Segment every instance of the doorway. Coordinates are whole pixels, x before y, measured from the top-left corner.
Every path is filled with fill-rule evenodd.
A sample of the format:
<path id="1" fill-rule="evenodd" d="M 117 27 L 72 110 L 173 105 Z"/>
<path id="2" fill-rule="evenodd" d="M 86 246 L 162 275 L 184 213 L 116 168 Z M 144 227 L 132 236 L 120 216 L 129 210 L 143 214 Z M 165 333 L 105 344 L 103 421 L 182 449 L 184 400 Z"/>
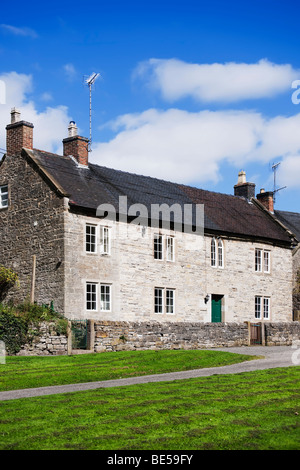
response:
<path id="1" fill-rule="evenodd" d="M 222 303 L 223 295 L 218 295 L 212 294 L 211 299 L 211 321 L 214 322 L 222 322 Z"/>

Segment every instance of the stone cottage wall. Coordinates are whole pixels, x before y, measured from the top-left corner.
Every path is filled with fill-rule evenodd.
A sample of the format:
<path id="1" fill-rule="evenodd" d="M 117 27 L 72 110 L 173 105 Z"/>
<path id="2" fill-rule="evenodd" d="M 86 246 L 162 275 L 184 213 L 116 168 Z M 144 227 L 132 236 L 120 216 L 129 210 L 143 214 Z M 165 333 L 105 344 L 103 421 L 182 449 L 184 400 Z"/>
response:
<path id="1" fill-rule="evenodd" d="M 65 315 L 70 319 L 88 319 L 110 321 L 151 322 L 211 322 L 211 296 L 214 294 L 222 296 L 222 322 L 231 323 L 249 321 L 255 321 L 255 296 L 268 296 L 271 300 L 271 322 L 292 321 L 292 250 L 263 243 L 247 240 L 223 238 L 224 248 L 224 268 L 211 267 L 210 259 L 211 251 L 211 237 L 175 232 L 167 229 L 159 230 L 165 245 L 167 236 L 174 236 L 175 244 L 175 262 L 168 262 L 165 257 L 165 248 L 162 260 L 155 260 L 153 254 L 153 239 L 158 230 L 151 227 L 143 227 L 132 224 L 124 224 L 81 215 L 66 211 L 65 220 L 65 286 L 66 290 L 65 305 Z M 155 313 L 154 300 L 155 287 L 175 290 L 175 312 L 171 314 L 165 313 L 159 314 Z M 271 254 L 271 273 L 255 273 L 255 248 L 269 250 Z M 97 253 L 85 253 L 85 227 L 87 223 L 97 226 Z M 100 225 L 109 225 L 111 229 L 111 254 L 102 256 L 99 245 Z M 97 309 L 93 311 L 86 309 L 86 282 L 96 283 L 98 295 Z M 110 311 L 101 311 L 100 290 L 100 283 L 110 284 L 112 294 Z M 209 301 L 205 301 L 207 294 Z"/>
<path id="2" fill-rule="evenodd" d="M 15 288 L 9 292 L 6 301 L 11 299 L 18 304 L 30 296 L 33 259 L 33 255 L 36 255 L 36 267 L 35 300 L 38 304 L 54 302 L 54 308 L 58 311 L 63 312 L 64 300 L 64 278 L 63 271 L 64 249 L 64 227 L 63 222 L 64 200 L 55 193 L 25 156 L 19 155 L 15 156 L 7 156 L 0 165 L 0 185 L 8 184 L 9 194 L 9 204 L 7 208 L 0 209 L 0 231 L 1 235 L 0 254 L 0 263 L 18 272 L 20 283 L 19 288 Z"/>

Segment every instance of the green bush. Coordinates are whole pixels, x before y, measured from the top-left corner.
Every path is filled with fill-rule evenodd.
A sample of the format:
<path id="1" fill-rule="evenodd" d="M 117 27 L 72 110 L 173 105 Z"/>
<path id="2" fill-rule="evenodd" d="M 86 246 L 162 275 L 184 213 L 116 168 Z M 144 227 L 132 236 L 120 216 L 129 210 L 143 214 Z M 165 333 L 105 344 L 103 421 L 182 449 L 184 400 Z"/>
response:
<path id="1" fill-rule="evenodd" d="M 15 314 L 11 312 L 9 308 L 2 308 L 0 314 L 0 339 L 4 341 L 7 354 L 15 354 L 20 351 L 22 345 L 26 343 L 28 339 L 28 326 L 25 320 L 16 316 Z"/>
<path id="2" fill-rule="evenodd" d="M 3 266 L 4 265 L 0 265 L 0 301 L 2 301 L 5 297 L 9 289 L 19 282 L 17 273 L 16 273 L 12 270 Z"/>
<path id="3" fill-rule="evenodd" d="M 40 334 L 39 329 L 41 322 L 49 322 L 53 323 L 56 334 L 61 335 L 66 334 L 67 330 L 67 319 L 53 309 L 53 306 L 32 304 L 28 302 L 25 302 L 17 306 L 11 306 L 0 304 L 0 340 L 4 341 L 8 355 L 15 354 L 20 351 L 21 347 L 27 343 L 31 343 L 34 338 Z"/>

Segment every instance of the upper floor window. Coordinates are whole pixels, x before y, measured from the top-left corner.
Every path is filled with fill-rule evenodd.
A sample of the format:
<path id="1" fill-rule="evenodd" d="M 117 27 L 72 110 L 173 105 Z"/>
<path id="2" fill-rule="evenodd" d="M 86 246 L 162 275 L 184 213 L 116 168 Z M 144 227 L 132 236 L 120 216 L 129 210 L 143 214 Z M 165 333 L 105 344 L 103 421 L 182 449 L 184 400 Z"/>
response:
<path id="1" fill-rule="evenodd" d="M 105 227 L 101 226 L 100 229 L 100 250 L 102 254 L 106 254 L 108 255 L 110 254 L 111 238 L 111 230 L 109 227 Z"/>
<path id="2" fill-rule="evenodd" d="M 97 249 L 96 240 L 96 226 L 94 225 L 88 225 L 87 223 L 86 228 L 86 252 L 92 253 L 96 253 Z"/>
<path id="3" fill-rule="evenodd" d="M 2 185 L 4 186 L 0 186 L 0 208 L 3 208 L 8 207 L 8 185 Z"/>
<path id="4" fill-rule="evenodd" d="M 258 272 L 270 273 L 270 251 L 257 248 L 256 250 L 255 248 L 255 271 Z"/>
<path id="5" fill-rule="evenodd" d="M 212 267 L 216 267 L 223 268 L 224 266 L 224 250 L 223 241 L 219 238 L 213 238 L 211 241 L 211 265 Z"/>
<path id="6" fill-rule="evenodd" d="M 154 259 L 159 260 L 164 260 L 164 256 L 167 261 L 175 261 L 175 240 L 173 236 L 168 236 L 164 237 L 163 235 L 159 234 L 154 234 Z"/>
<path id="7" fill-rule="evenodd" d="M 167 236 L 166 241 L 166 257 L 167 261 L 174 261 L 175 259 L 174 242 L 174 237 Z"/>
<path id="8" fill-rule="evenodd" d="M 85 247 L 86 253 L 97 253 L 97 241 L 98 243 L 97 237 L 98 229 L 96 225 L 86 224 Z M 111 227 L 100 226 L 100 253 L 103 254 L 109 255 L 111 251 Z"/>
<path id="9" fill-rule="evenodd" d="M 156 234 L 154 236 L 154 259 L 162 260 L 163 258 L 163 246 L 162 235 Z"/>

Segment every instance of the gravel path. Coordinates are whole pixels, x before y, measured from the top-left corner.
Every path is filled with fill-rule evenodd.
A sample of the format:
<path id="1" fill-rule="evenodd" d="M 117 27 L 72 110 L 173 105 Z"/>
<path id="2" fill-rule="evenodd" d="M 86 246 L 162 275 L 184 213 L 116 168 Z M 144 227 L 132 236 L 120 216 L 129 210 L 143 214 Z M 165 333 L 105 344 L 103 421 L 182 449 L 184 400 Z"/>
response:
<path id="1" fill-rule="evenodd" d="M 281 367 L 287 367 L 300 365 L 300 349 L 296 349 L 289 346 L 266 347 L 262 346 L 252 346 L 249 347 L 215 348 L 214 350 L 244 354 L 264 356 L 263 359 L 254 360 L 226 366 L 185 371 L 143 376 L 137 377 L 84 383 L 45 387 L 17 390 L 0 392 L 0 400 L 7 400 L 48 395 L 55 394 L 112 387 L 163 381 L 177 380 L 190 378 L 203 377 L 218 374 L 231 374 L 259 370 Z"/>

